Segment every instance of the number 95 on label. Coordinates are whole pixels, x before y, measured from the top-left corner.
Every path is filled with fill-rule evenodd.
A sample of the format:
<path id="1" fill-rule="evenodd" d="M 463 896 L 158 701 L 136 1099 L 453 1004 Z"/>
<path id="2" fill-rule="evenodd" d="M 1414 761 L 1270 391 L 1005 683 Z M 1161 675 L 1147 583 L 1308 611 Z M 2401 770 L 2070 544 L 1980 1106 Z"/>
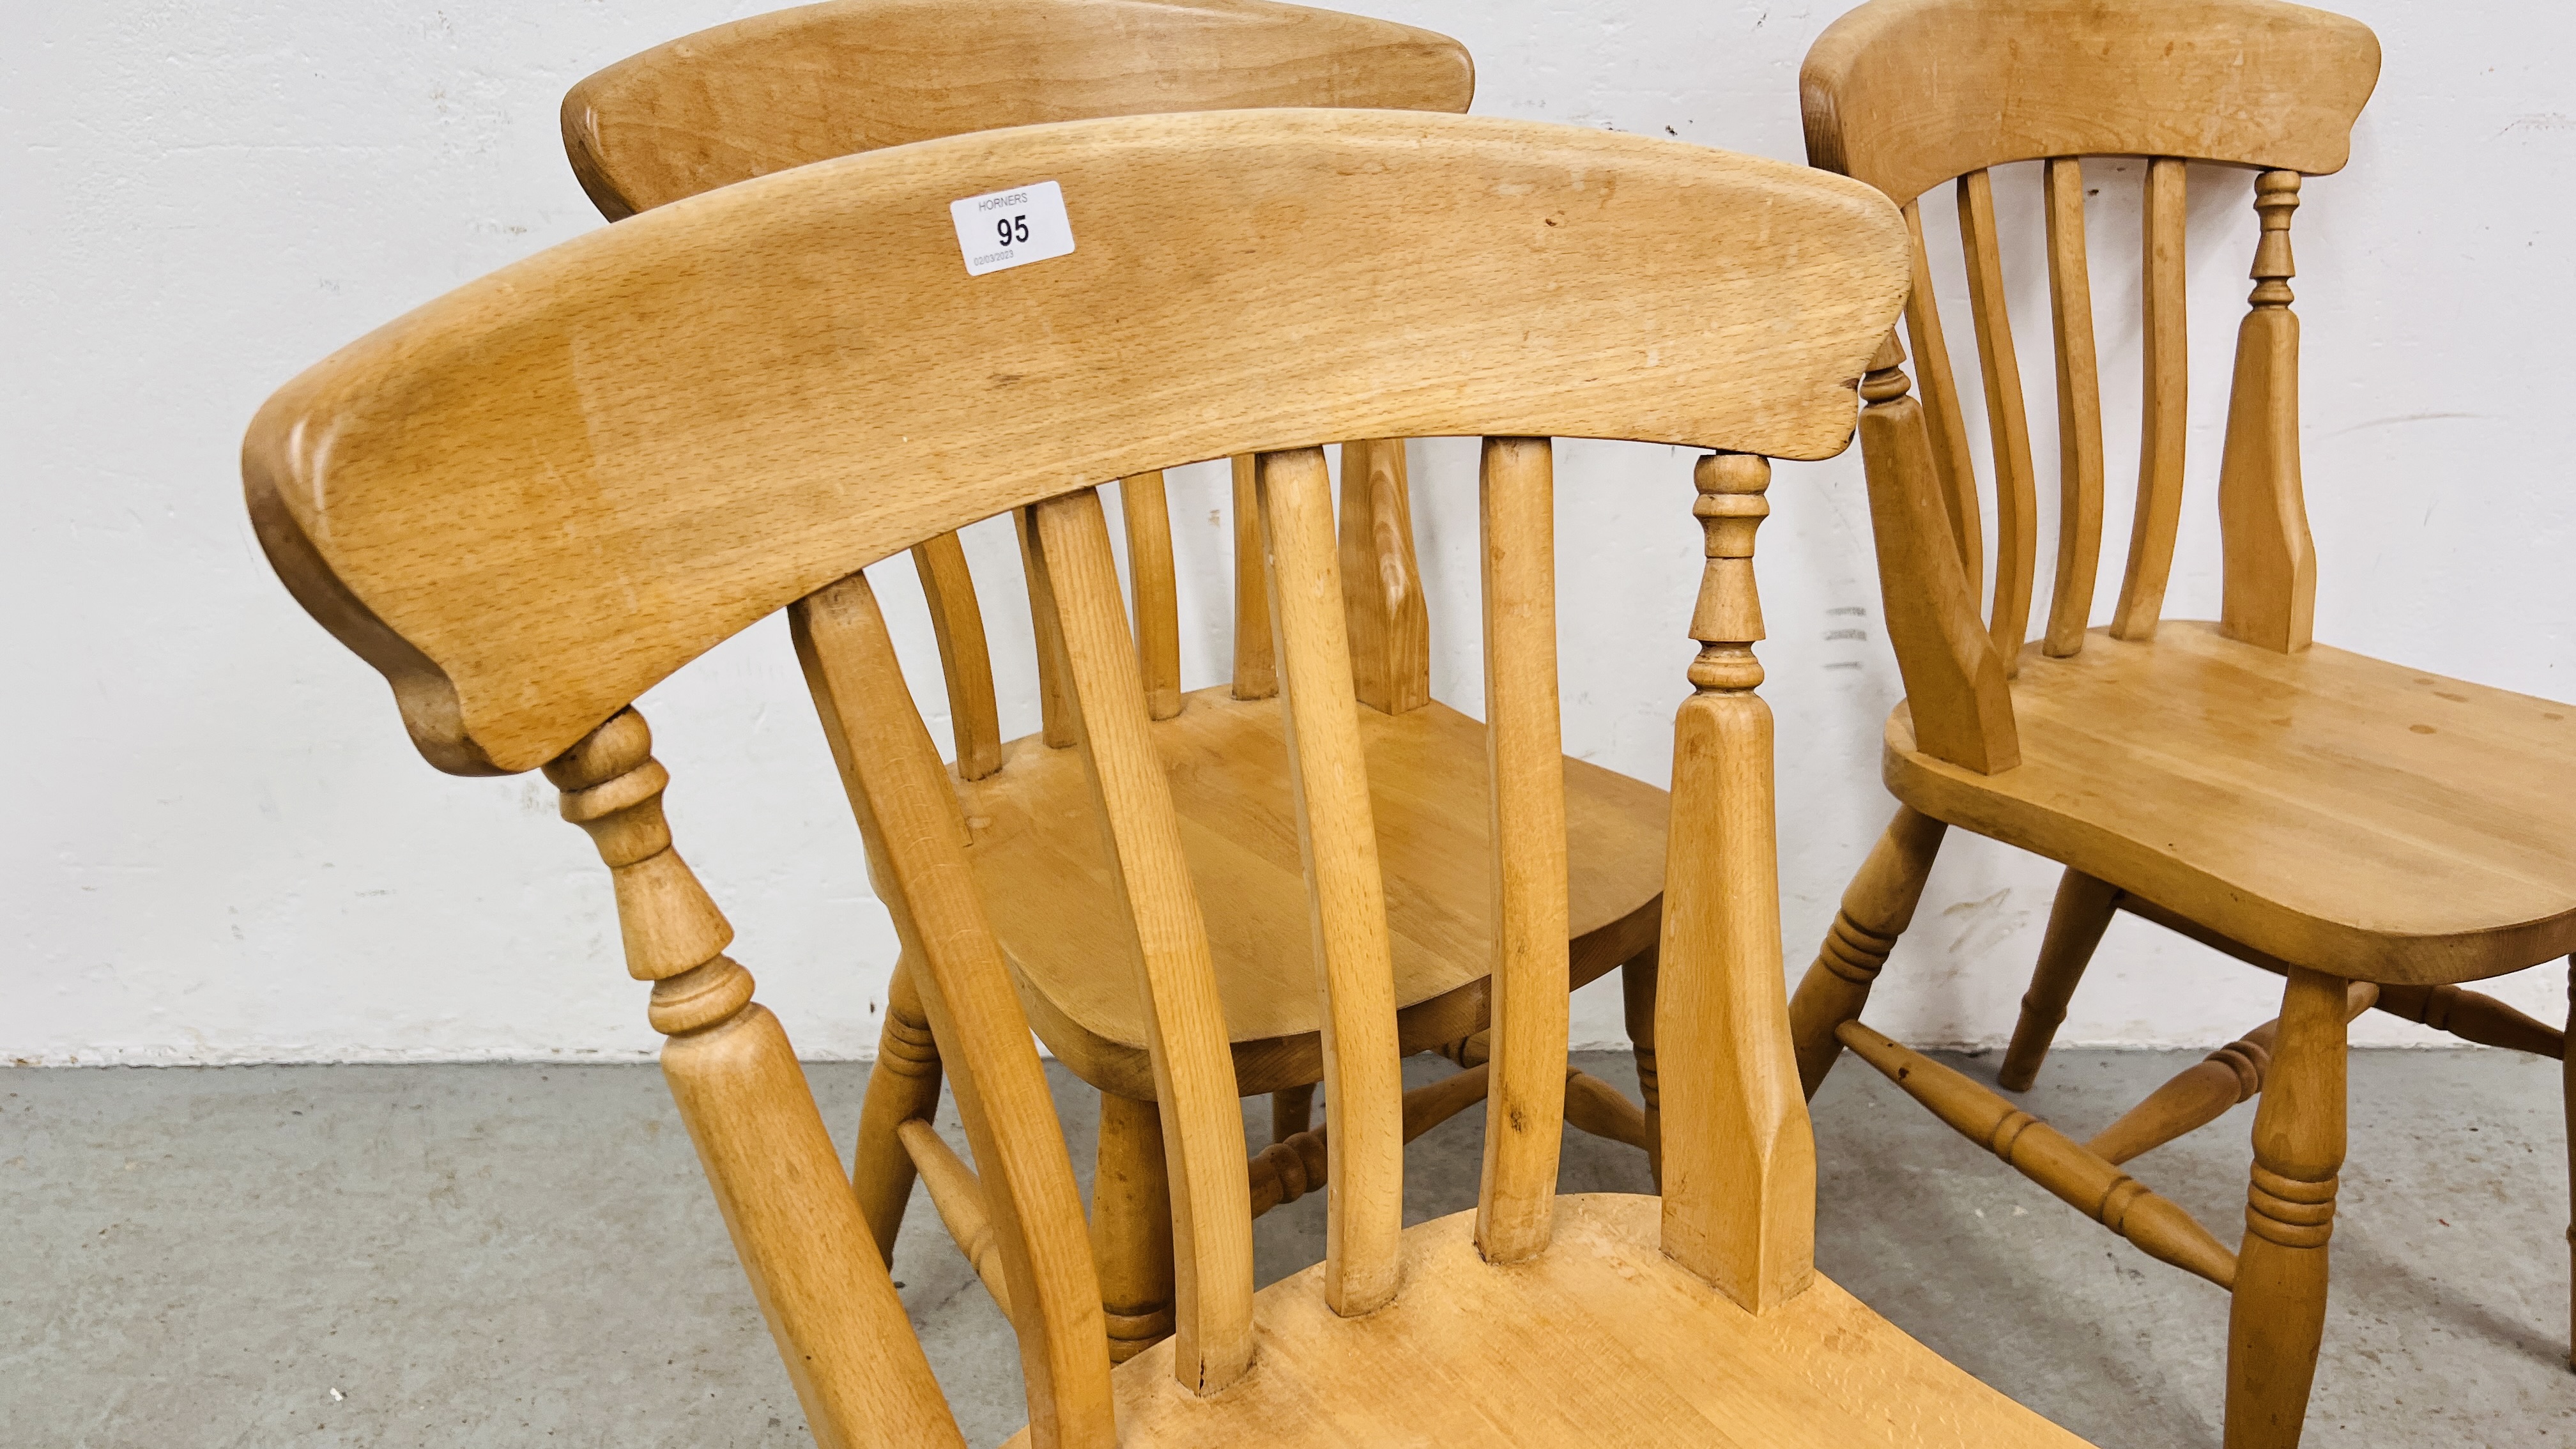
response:
<path id="1" fill-rule="evenodd" d="M 950 210 L 961 253 L 970 277 L 1071 254 L 1076 248 L 1059 182 L 1049 180 L 953 201 Z"/>

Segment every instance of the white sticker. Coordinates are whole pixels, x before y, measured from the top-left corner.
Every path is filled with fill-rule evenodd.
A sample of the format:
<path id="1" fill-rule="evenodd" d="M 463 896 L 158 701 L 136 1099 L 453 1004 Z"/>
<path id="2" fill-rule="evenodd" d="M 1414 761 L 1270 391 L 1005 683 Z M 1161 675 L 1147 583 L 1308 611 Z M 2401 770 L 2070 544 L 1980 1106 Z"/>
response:
<path id="1" fill-rule="evenodd" d="M 973 277 L 1070 254 L 1076 249 L 1059 182 L 1049 180 L 951 202 L 952 219 L 967 271 Z"/>

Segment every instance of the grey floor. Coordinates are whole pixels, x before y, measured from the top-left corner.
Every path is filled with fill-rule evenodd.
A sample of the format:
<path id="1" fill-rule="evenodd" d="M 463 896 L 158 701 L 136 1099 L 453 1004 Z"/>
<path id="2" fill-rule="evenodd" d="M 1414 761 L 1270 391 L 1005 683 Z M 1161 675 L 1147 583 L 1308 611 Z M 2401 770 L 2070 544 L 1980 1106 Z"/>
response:
<path id="1" fill-rule="evenodd" d="M 145 1445 L 792 1445 L 810 1442 L 663 1088 L 648 1067 L 427 1066 L 0 1071 L 0 1443 L 13 1449 Z M 2313 1447 L 2576 1443 L 2576 1378 L 2568 1372 L 2567 1178 L 2557 1064 L 2483 1051 L 2357 1053 L 2326 1347 L 2306 1441 Z M 2111 1449 L 2216 1445 L 2226 1306 L 2220 1291 L 2143 1258 L 1913 1109 L 1872 1073 L 1847 1060 L 1818 1097 L 1821 1267 L 1900 1325 L 2014 1397 Z M 998 1443 L 1023 1417 L 1009 1332 L 917 1198 L 895 1273 L 973 1444 Z M 2233 1239 L 2241 1212 L 2249 1107 L 2139 1162 L 2138 1174 Z M 2192 1058 L 2167 1054 L 2070 1052 L 2053 1059 L 2031 1108 L 2085 1134 Z M 1469 1112 L 1414 1147 L 1408 1211 L 1422 1219 L 1473 1205 L 1482 1114 Z M 1259 1271 L 1266 1282 L 1321 1256 L 1322 1201 L 1311 1197 L 1259 1222 Z M 1565 1155 L 1567 1190 L 1644 1190 L 1643 1162 L 1628 1150 L 1577 1136 Z M 810 1076 L 847 1149 L 865 1068 L 825 1064 Z M 1088 1095 L 1060 1077 L 1059 1102 L 1079 1141 L 1089 1141 Z M 1626 1058 L 1603 1055 L 1585 1065 L 1632 1087 Z"/>

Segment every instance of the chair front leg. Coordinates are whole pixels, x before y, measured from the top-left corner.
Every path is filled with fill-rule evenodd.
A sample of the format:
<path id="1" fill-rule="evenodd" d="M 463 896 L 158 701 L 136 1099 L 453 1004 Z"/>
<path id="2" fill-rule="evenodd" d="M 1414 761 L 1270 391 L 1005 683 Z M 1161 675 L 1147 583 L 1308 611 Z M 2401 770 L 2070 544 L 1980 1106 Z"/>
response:
<path id="1" fill-rule="evenodd" d="M 1174 1332 L 1176 1279 L 1169 1179 L 1157 1104 L 1102 1094 L 1090 1230 L 1104 1305 L 1111 1362 L 1122 1363 Z"/>
<path id="2" fill-rule="evenodd" d="M 909 954 L 899 957 L 890 984 L 878 1056 L 872 1067 L 861 1113 L 851 1184 L 880 1255 L 890 1267 L 895 1243 L 916 1176 L 915 1165 L 900 1141 L 899 1130 L 906 1121 L 933 1119 L 941 1090 L 942 1064 L 913 973 L 914 964 Z"/>
<path id="3" fill-rule="evenodd" d="M 1947 825 L 1902 804 L 1843 896 L 1836 920 L 1790 1004 L 1792 1038 L 1803 1091 L 1811 1099 L 1843 1049 L 1835 1029 L 1858 1016 L 1897 939 L 1910 923 Z"/>
<path id="4" fill-rule="evenodd" d="M 2255 1122 L 2246 1225 L 2231 1302 L 2225 1449 L 2293 1449 L 2299 1440 L 2319 1353 L 2328 1285 L 2328 1244 L 2346 1138 L 2346 982 L 2302 967 L 2290 970 L 2273 1058 Z"/>

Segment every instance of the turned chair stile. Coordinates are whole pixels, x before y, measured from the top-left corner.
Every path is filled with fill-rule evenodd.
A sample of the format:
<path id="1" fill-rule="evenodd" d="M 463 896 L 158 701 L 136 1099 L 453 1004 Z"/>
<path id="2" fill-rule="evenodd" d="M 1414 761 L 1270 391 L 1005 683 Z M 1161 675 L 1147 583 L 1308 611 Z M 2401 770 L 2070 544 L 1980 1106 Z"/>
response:
<path id="1" fill-rule="evenodd" d="M 648 980 L 674 1095 L 819 1445 L 910 1446 L 961 1442 L 782 1031 L 725 951 L 732 932 L 672 845 L 638 693 L 782 607 L 966 1126 L 971 1166 L 917 1121 L 899 1131 L 1018 1335 L 1034 1446 L 1705 1443 L 1752 1435 L 1777 1446 L 2059 1446 L 2076 1442 L 1935 1357 L 1812 1270 L 1813 1151 L 1787 1033 L 1753 548 L 1772 456 L 1827 457 L 1850 436 L 1853 379 L 1902 304 L 1903 227 L 1884 198 L 1839 177 L 1656 139 L 1470 117 L 1282 110 L 1110 119 L 950 137 L 761 178 L 563 245 L 438 300 L 322 362 L 270 399 L 244 443 L 244 484 L 264 550 L 307 610 L 387 677 L 417 747 L 455 774 L 547 771 L 611 868 L 632 974 Z M 973 521 L 1018 518 L 1135 994 L 1153 1087 L 1105 1120 L 1149 1145 L 1099 1195 L 1169 1202 L 1172 1334 L 1113 1370 L 1103 1324 L 1120 1264 L 1095 1251 L 1009 961 L 976 827 L 909 694 L 865 567 Z M 1180 458 L 1249 455 L 1324 1067 L 1326 1261 L 1255 1293 L 1238 1068 L 1202 906 L 1095 485 Z M 1694 448 L 1706 571 L 1688 632 L 1702 644 L 1676 724 L 1671 909 L 1661 918 L 1667 1193 L 1558 1196 L 1576 775 L 1559 763 L 1551 437 L 1618 437 Z M 1417 1112 L 1401 1091 L 1391 838 L 1382 834 L 1321 438 L 1482 434 L 1481 505 L 1493 1025 L 1475 1078 L 1491 1085 L 1478 1209 L 1405 1229 L 1402 1144 Z M 979 278 L 960 268 L 946 203 L 1039 175 L 1081 200 L 1077 251 Z M 1117 320 L 1165 344 L 1125 346 Z"/>
<path id="2" fill-rule="evenodd" d="M 1809 1095 L 1849 1048 L 1958 1130 L 2146 1252 L 2232 1290 L 2226 1440 L 2235 1449 L 2297 1442 L 2320 1343 L 2343 1123 L 2345 1023 L 2375 1008 L 2479 1042 L 2564 1058 L 2563 1034 L 2459 983 L 2535 965 L 2576 948 L 2576 823 L 2530 799 L 2576 792 L 2576 732 L 2563 705 L 2432 677 L 2313 643 L 2316 566 L 2302 492 L 2291 231 L 2305 176 L 2339 171 L 2379 68 L 2378 42 L 2359 22 L 2275 0 L 2160 0 L 2109 9 L 2068 0 L 1873 0 L 1820 37 L 1802 73 L 1811 160 L 1877 187 L 1903 207 L 1915 253 L 1905 320 L 1922 388 L 1916 400 L 1892 334 L 1864 383 L 1863 441 L 1887 621 L 1908 696 L 1887 722 L 1884 778 L 1901 804 L 1852 883 L 1791 1008 L 1799 1071 Z M 2170 1081 L 2086 1144 L 1858 1021 L 1953 824 L 2049 856 L 2066 866 L 1998 1081 L 2027 1090 L 2110 919 L 2126 910 L 2285 978 L 2281 1014 Z M 2239 329 L 2216 502 L 2223 547 L 2221 612 L 2214 625 L 2163 620 L 2186 478 L 2186 166 L 2199 161 L 2254 170 L 2252 288 Z M 2086 156 L 2143 157 L 2141 444 L 2129 550 L 2107 628 L 2092 629 L 2107 473 L 2085 224 Z M 2061 457 L 2054 581 L 2034 641 L 2037 485 L 1995 222 L 1992 167 L 2040 164 Z M 2235 1251 L 2120 1167 L 2258 1095 L 2244 1240 Z M 1995 559 L 1987 578 L 1980 500 L 1916 199 L 1946 181 L 1954 186 L 1994 477 Z"/>
<path id="3" fill-rule="evenodd" d="M 587 192 L 612 221 L 792 166 L 968 131 L 1126 114 L 1295 106 L 1465 111 L 1473 89 L 1472 62 L 1455 40 L 1391 22 L 1251 0 L 1015 0 L 837 0 L 722 25 L 623 60 L 572 87 L 561 109 L 566 150 Z M 1227 875 L 1290 867 L 1255 838 L 1287 813 L 1286 742 L 1266 704 L 1278 694 L 1278 655 L 1265 580 L 1253 455 L 1233 457 L 1233 665 L 1229 688 L 1184 695 L 1174 532 L 1161 469 L 1115 483 L 1130 586 L 1127 602 L 1149 718 L 1194 733 L 1192 779 L 1218 808 L 1185 810 L 1219 846 L 1192 859 L 1219 913 L 1266 919 Z M 1142 1039 L 1105 1031 L 1090 977 L 1108 953 L 1063 944 L 1061 909 L 998 912 L 1006 956 L 1044 998 L 1038 1029 L 1063 1061 L 1105 1093 L 1095 1236 L 1111 1288 L 1112 1356 L 1127 1357 L 1170 1331 L 1170 1224 L 1162 1219 L 1158 1136 Z M 1390 761 L 1381 770 L 1430 816 L 1482 813 L 1460 786 L 1482 731 L 1429 696 L 1428 614 L 1414 544 L 1403 440 L 1343 442 L 1337 547 L 1355 698 L 1385 717 L 1413 715 L 1406 748 L 1429 755 L 1432 774 L 1412 781 Z M 1564 1073 L 1568 1117 L 1589 1132 L 1657 1151 L 1652 1022 L 1663 794 L 1579 763 L 1578 824 L 1596 840 L 1607 816 L 1625 848 L 1592 851 L 1581 865 L 1580 981 L 1619 966 L 1643 1090 L 1642 1108 L 1588 1073 Z M 939 651 L 968 818 L 1049 821 L 1088 793 L 1074 770 L 1043 765 L 1002 739 L 990 644 L 961 537 L 947 532 L 911 548 Z M 877 1062 L 864 1106 L 854 1181 L 882 1250 L 891 1255 L 917 1170 L 971 1260 L 986 1220 L 927 1126 L 943 1081 L 938 1046 L 906 958 L 890 984 Z M 1334 1154 L 1311 1121 L 1317 1066 L 1298 1049 L 1246 1043 L 1267 1033 L 1246 1023 L 1237 1050 L 1268 1057 L 1272 1144 L 1247 1165 L 1256 1214 L 1319 1188 Z M 1488 1037 L 1455 982 L 1431 984 L 1409 952 L 1402 978 L 1408 1050 L 1434 1046 L 1467 1070 L 1407 1099 L 1405 1141 L 1481 1099 Z M 1477 956 L 1476 943 L 1442 941 L 1443 914 L 1473 906 L 1440 898 L 1482 884 L 1471 874 L 1423 872 L 1419 856 L 1453 855 L 1458 847 L 1402 812 L 1390 823 L 1422 846 L 1394 859 L 1411 909 L 1397 925 L 1434 957 Z M 1041 564 L 1034 512 L 1011 517 L 1031 595 L 1042 744 L 1070 754 L 1078 736 L 1057 618 L 1034 602 Z M 1213 959 L 1226 987 L 1278 974 L 1280 952 L 1255 929 L 1221 930 Z M 1055 859 L 1050 894 L 1080 892 L 1092 874 Z"/>

